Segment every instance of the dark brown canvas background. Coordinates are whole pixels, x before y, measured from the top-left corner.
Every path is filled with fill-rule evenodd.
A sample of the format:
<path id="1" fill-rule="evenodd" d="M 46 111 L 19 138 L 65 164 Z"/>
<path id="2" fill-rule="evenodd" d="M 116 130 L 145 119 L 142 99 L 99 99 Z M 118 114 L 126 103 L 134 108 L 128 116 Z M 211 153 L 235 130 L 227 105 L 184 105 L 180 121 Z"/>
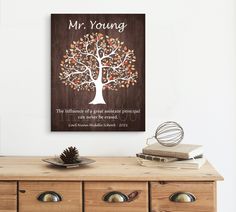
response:
<path id="1" fill-rule="evenodd" d="M 61 14 L 52 14 L 51 17 L 51 130 L 55 131 L 145 131 L 145 14 Z M 138 82 L 133 86 L 131 86 L 127 89 L 121 88 L 117 91 L 105 90 L 102 92 L 107 105 L 93 105 L 87 104 L 92 100 L 95 95 L 95 92 L 81 91 L 76 91 L 62 84 L 62 83 L 59 79 L 60 65 L 60 61 L 72 42 L 77 40 L 84 35 L 93 32 L 100 32 L 115 38 L 118 37 L 120 41 L 124 41 L 126 46 L 130 49 L 134 49 L 137 59 L 135 65 L 136 69 L 138 72 Z M 98 127 L 85 127 L 68 128 L 68 122 L 73 123 L 88 123 L 88 121 L 78 121 L 77 119 L 78 113 L 73 117 L 63 117 L 59 114 L 56 113 L 56 109 L 140 109 L 141 113 L 135 116 L 122 116 L 121 119 L 116 121 L 116 124 L 123 123 L 128 124 L 128 128 L 116 127 L 117 128 Z M 117 23 L 124 22 L 128 25 L 122 33 L 120 33 L 114 29 L 108 30 L 92 30 L 88 27 L 84 30 L 68 30 L 68 24 L 70 19 L 74 21 L 84 22 L 86 26 L 90 26 L 89 20 L 101 22 Z M 97 120 L 91 121 L 90 119 L 89 123 L 97 123 Z M 111 123 L 115 123 L 112 119 Z M 104 121 L 107 123 L 110 121 Z"/>

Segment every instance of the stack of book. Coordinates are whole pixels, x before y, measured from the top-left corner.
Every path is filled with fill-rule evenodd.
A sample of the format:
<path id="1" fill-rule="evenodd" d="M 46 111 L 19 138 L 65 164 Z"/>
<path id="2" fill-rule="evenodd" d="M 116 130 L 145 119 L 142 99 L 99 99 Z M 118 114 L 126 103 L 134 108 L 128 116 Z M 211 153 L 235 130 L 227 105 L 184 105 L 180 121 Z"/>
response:
<path id="1" fill-rule="evenodd" d="M 142 149 L 142 153 L 140 153 L 136 154 L 139 164 L 144 166 L 153 167 L 177 168 L 190 169 L 199 169 L 206 161 L 206 160 L 203 156 L 203 148 L 201 145 L 185 144 L 179 144 L 176 146 L 171 147 L 167 147 L 163 146 L 158 143 L 154 143 Z"/>

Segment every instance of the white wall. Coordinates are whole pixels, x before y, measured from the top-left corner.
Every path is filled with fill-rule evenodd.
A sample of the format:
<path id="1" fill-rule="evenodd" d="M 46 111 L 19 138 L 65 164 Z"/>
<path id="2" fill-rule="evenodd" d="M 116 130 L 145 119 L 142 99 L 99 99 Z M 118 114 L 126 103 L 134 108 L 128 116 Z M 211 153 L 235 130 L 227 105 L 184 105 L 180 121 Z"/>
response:
<path id="1" fill-rule="evenodd" d="M 234 202 L 234 191 L 236 187 L 236 83 L 236 4 L 234 0 L 141 0 L 137 1 L 129 0 L 98 0 L 57 0 L 43 1 L 21 0 L 0 0 L 0 108 L 0 153 L 6 155 L 56 155 L 64 148 L 70 145 L 78 146 L 82 155 L 133 155 L 141 150 L 145 143 L 145 138 L 153 134 L 157 125 L 166 120 L 174 120 L 178 122 L 184 127 L 186 136 L 183 142 L 202 144 L 204 145 L 207 158 L 215 165 L 225 178 L 225 181 L 218 184 L 218 212 L 236 211 L 236 206 Z M 82 132 L 50 132 L 50 14 L 55 12 L 70 13 L 124 13 L 137 12 L 146 13 L 146 109 L 146 123 L 147 129 L 145 133 L 123 132 L 114 133 Z"/>

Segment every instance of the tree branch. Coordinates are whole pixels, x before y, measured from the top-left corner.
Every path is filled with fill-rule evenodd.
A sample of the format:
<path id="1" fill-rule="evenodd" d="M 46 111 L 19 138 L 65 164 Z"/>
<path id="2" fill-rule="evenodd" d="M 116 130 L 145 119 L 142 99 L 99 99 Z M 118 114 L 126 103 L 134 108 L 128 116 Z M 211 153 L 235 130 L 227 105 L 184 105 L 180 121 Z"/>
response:
<path id="1" fill-rule="evenodd" d="M 117 83 L 118 80 L 129 81 L 127 80 L 133 79 L 135 79 L 133 78 L 137 75 L 132 75 L 134 76 L 126 77 L 128 76 L 123 77 L 119 77 L 113 80 L 109 80 L 105 83 L 102 84 L 105 85 L 112 83 L 112 82 Z"/>
<path id="2" fill-rule="evenodd" d="M 120 47 L 120 45 L 118 45 L 117 48 L 114 49 L 107 55 L 104 54 L 102 58 L 100 59 L 102 60 L 106 58 L 113 58 L 111 56 L 115 54 L 116 52 Z"/>
<path id="3" fill-rule="evenodd" d="M 89 67 L 85 64 L 81 62 L 80 61 L 75 59 L 75 54 L 71 55 L 73 56 L 68 56 L 68 58 L 72 58 L 73 60 L 77 61 L 77 63 L 85 67 L 86 68 L 85 71 L 81 72 L 77 71 L 74 73 L 78 74 L 85 73 L 87 71 L 89 71 L 90 78 L 94 81 L 94 79 L 92 75 L 92 71 L 90 67 Z M 69 69 L 65 67 L 63 67 L 66 69 Z M 69 74 L 72 75 L 72 74 L 73 73 Z"/>

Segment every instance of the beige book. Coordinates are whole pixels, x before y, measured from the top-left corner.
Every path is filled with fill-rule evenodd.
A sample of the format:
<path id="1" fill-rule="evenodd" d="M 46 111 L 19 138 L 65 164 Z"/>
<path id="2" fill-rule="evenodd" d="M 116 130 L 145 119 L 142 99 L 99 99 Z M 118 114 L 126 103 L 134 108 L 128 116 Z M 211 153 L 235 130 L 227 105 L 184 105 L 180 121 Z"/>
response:
<path id="1" fill-rule="evenodd" d="M 188 159 L 193 158 L 199 155 L 202 155 L 203 153 L 203 148 L 201 145 L 185 144 L 178 144 L 177 146 L 169 147 L 164 146 L 158 143 L 154 143 L 154 144 L 149 145 L 144 148 L 143 148 L 142 152 L 145 154 L 156 155 L 156 156 L 173 157 L 183 159 Z"/>
<path id="2" fill-rule="evenodd" d="M 206 160 L 205 158 L 192 159 L 186 160 L 182 160 L 170 162 L 164 162 L 152 161 L 139 158 L 137 158 L 139 164 L 143 166 L 149 167 L 166 168 L 170 168 L 187 169 L 199 169 L 205 164 Z"/>

